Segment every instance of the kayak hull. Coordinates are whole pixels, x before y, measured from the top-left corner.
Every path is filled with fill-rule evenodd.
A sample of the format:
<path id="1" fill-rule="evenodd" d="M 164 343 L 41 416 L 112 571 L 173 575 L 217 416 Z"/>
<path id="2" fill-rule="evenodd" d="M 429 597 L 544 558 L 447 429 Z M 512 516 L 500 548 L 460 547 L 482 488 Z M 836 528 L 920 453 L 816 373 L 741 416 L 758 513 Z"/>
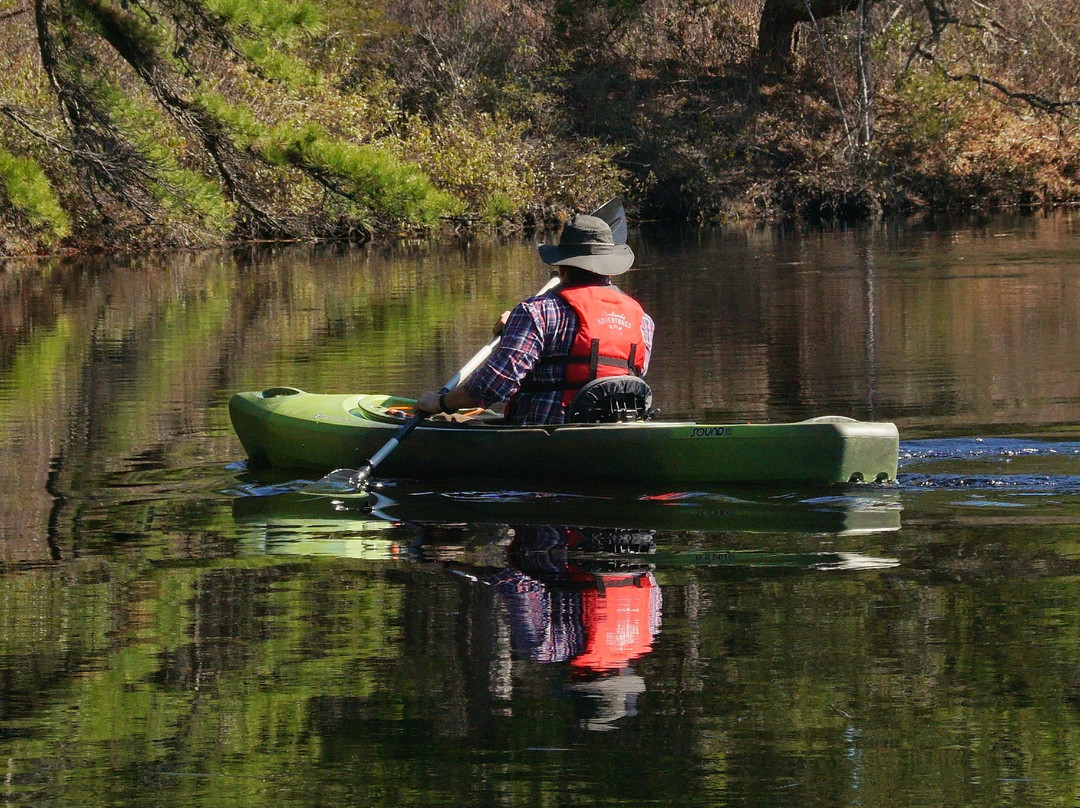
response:
<path id="1" fill-rule="evenodd" d="M 898 461 L 899 437 L 895 425 L 828 416 L 788 424 L 706 424 L 655 421 L 612 424 L 577 424 L 513 427 L 478 421 L 466 424 L 426 421 L 379 465 L 380 475 L 423 479 L 466 477 L 630 482 L 771 483 L 837 483 L 894 480 Z M 272 388 L 264 391 L 236 393 L 228 405 L 235 430 L 253 466 L 321 470 L 358 468 L 390 439 L 409 416 L 401 410 L 411 404 L 410 400 L 378 395 L 311 394 L 291 388 Z"/>

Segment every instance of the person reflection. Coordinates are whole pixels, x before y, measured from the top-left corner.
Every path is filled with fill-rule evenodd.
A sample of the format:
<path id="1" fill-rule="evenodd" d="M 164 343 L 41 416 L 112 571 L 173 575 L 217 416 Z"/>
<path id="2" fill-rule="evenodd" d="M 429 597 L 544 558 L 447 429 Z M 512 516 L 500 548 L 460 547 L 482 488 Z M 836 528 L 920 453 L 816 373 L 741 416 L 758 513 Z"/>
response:
<path id="1" fill-rule="evenodd" d="M 516 658 L 547 663 L 569 662 L 571 677 L 566 689 L 584 726 L 590 729 L 610 729 L 619 718 L 636 715 L 636 699 L 647 687 L 630 664 L 650 651 L 661 620 L 661 592 L 650 566 L 641 555 L 656 549 L 652 533 L 549 526 L 517 526 L 508 554 L 510 565 L 490 581 L 507 607 L 512 650 Z"/>

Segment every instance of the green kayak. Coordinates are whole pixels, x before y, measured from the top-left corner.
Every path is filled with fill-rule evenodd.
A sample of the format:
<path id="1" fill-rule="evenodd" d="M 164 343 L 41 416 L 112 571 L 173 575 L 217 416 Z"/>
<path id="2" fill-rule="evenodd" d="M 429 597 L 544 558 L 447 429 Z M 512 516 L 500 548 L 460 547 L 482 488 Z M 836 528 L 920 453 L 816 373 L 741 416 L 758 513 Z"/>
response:
<path id="1" fill-rule="evenodd" d="M 795 423 L 773 424 L 707 424 L 655 421 L 606 424 L 568 424 L 553 426 L 508 426 L 483 416 L 464 423 L 432 420 L 424 422 L 379 466 L 379 475 L 402 478 L 477 478 L 577 480 L 648 483 L 840 483 L 891 480 L 896 476 L 899 444 L 897 428 L 891 423 L 862 422 L 839 416 L 826 416 Z M 388 440 L 411 415 L 412 400 L 384 395 L 358 394 L 311 394 L 292 388 L 282 387 L 235 394 L 228 404 L 233 426 L 253 466 L 328 471 L 337 468 L 358 468 Z"/>

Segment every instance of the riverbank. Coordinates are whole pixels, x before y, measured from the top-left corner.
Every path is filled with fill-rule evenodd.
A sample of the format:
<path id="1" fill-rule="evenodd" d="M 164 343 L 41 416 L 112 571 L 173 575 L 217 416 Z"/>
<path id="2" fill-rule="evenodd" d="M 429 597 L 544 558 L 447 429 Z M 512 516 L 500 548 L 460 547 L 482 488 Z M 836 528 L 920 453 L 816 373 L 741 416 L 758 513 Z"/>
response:
<path id="1" fill-rule="evenodd" d="M 583 11 L 557 3 L 507 9 L 469 0 L 452 20 L 426 0 L 400 7 L 308 0 L 285 9 L 268 0 L 238 0 L 226 9 L 186 0 L 169 16 L 102 0 L 72 0 L 83 16 L 66 15 L 42 1 L 40 14 L 1 0 L 0 51 L 15 65 L 0 83 L 0 255 L 113 252 L 212 247 L 256 240 L 373 240 L 545 227 L 620 192 L 632 217 L 678 221 L 803 219 L 809 221 L 856 220 L 931 211 L 969 212 L 1068 205 L 1080 202 L 1080 132 L 1074 119 L 1080 58 L 1046 29 L 1076 23 L 1080 13 L 1066 3 L 1035 21 L 1013 16 L 1007 3 L 956 4 L 956 20 L 941 22 L 916 6 L 864 11 L 799 24 L 789 52 L 762 57 L 760 35 L 770 4 L 739 0 L 693 11 L 650 0 Z M 1008 22 L 1010 49 L 993 39 Z"/>

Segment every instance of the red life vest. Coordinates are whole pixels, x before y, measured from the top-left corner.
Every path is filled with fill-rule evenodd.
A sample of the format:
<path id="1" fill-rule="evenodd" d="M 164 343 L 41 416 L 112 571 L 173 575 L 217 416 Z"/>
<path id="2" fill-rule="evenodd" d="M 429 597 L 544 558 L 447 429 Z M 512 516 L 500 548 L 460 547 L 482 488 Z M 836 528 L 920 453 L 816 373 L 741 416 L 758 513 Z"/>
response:
<path id="1" fill-rule="evenodd" d="M 562 402 L 564 406 L 568 406 L 577 390 L 586 383 L 597 378 L 620 375 L 642 375 L 645 358 L 645 348 L 641 329 L 644 310 L 634 299 L 610 285 L 588 285 L 559 290 L 559 294 L 575 309 L 579 319 L 579 326 L 567 360 L 566 375 L 567 389 Z"/>
<path id="2" fill-rule="evenodd" d="M 558 293 L 577 313 L 578 327 L 568 355 L 564 357 L 547 357 L 540 360 L 540 364 L 565 364 L 565 380 L 561 383 L 547 384 L 527 381 L 522 384 L 519 393 L 535 393 L 550 390 L 564 390 L 562 405 L 568 406 L 582 385 L 597 378 L 630 374 L 641 376 L 645 367 L 646 349 L 642 332 L 643 309 L 633 298 L 611 285 L 586 285 L 559 289 Z"/>

